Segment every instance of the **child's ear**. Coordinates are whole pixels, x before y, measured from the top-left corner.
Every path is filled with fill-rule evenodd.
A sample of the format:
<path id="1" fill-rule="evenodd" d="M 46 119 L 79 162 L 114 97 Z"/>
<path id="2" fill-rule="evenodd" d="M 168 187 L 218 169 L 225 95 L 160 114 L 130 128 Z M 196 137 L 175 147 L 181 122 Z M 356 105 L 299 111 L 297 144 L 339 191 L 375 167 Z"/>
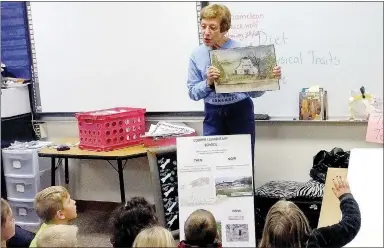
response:
<path id="1" fill-rule="evenodd" d="M 56 215 L 58 219 L 63 220 L 65 219 L 65 216 L 61 210 L 57 211 Z"/>

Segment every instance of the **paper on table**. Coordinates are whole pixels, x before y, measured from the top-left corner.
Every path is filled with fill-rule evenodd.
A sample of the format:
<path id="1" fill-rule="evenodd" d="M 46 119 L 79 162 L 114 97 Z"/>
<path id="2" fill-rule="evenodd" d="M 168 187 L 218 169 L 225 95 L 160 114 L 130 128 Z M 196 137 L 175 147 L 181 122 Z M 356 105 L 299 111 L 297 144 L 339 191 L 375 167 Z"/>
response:
<path id="1" fill-rule="evenodd" d="M 194 132 L 195 132 L 195 130 L 189 127 L 184 124 L 173 124 L 164 122 L 160 122 L 155 125 L 152 124 L 148 132 L 146 132 L 145 137 L 169 136 L 174 136 L 186 134 L 190 134 Z"/>
<path id="2" fill-rule="evenodd" d="M 383 144 L 383 113 L 371 113 L 369 118 L 366 135 L 366 141 L 368 142 L 379 143 Z"/>
<path id="3" fill-rule="evenodd" d="M 34 149 L 38 149 L 46 147 L 52 144 L 52 142 L 46 141 L 36 141 L 24 142 L 14 141 L 16 142 L 12 143 L 10 147 L 9 147 L 5 149 L 12 150 L 17 150 Z"/>

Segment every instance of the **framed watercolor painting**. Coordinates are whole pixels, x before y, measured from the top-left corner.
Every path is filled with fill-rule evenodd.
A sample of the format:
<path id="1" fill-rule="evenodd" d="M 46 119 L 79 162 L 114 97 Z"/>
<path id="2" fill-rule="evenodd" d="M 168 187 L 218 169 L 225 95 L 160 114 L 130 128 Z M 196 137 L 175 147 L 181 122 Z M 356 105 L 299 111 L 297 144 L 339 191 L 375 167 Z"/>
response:
<path id="1" fill-rule="evenodd" d="M 277 65 L 274 45 L 254 46 L 230 49 L 211 50 L 210 53 L 211 65 L 219 69 L 220 73 L 220 78 L 215 83 L 215 89 L 217 93 L 249 92 L 250 91 L 274 91 L 280 89 L 279 80 L 274 77 L 273 72 L 273 68 Z"/>

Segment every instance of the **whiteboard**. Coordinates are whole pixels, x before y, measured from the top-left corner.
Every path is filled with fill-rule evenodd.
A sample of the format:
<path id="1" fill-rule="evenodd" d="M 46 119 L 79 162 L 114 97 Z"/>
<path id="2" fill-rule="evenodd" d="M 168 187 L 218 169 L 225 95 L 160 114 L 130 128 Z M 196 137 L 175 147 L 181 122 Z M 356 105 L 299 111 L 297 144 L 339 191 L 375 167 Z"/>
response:
<path id="1" fill-rule="evenodd" d="M 383 148 L 366 148 L 364 149 L 352 149 L 351 152 L 348 170 L 348 180 L 350 185 L 351 191 L 359 205 L 361 216 L 361 228 L 357 235 L 346 247 L 383 247 L 383 154 Z"/>
<path id="2" fill-rule="evenodd" d="M 42 112 L 76 112 L 122 106 L 147 108 L 147 111 L 203 111 L 203 102 L 196 102 L 189 99 L 187 87 L 188 63 L 191 52 L 199 45 L 196 2 L 31 2 L 32 19 Z"/>
<path id="3" fill-rule="evenodd" d="M 363 85 L 369 92 L 381 97 L 383 93 L 383 2 L 252 2 L 220 2 L 228 7 L 232 14 L 232 25 L 229 36 L 242 42 L 246 45 L 258 45 L 275 44 L 276 57 L 282 69 L 283 77 L 281 81 L 281 90 L 272 92 L 268 92 L 263 96 L 255 100 L 255 112 L 268 114 L 273 117 L 297 117 L 299 112 L 299 101 L 298 92 L 304 87 L 319 85 L 328 91 L 328 114 L 331 118 L 348 117 L 348 100 L 351 89 L 358 89 Z"/>

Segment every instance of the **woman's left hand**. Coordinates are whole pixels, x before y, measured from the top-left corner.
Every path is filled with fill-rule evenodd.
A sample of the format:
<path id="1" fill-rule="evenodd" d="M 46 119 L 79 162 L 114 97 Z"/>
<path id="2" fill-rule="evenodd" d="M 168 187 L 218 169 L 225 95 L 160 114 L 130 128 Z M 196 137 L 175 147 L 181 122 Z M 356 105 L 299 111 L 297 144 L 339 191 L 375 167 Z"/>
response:
<path id="1" fill-rule="evenodd" d="M 275 78 L 280 79 L 281 79 L 281 70 L 280 66 L 277 66 L 273 68 L 273 73 L 275 77 Z"/>

